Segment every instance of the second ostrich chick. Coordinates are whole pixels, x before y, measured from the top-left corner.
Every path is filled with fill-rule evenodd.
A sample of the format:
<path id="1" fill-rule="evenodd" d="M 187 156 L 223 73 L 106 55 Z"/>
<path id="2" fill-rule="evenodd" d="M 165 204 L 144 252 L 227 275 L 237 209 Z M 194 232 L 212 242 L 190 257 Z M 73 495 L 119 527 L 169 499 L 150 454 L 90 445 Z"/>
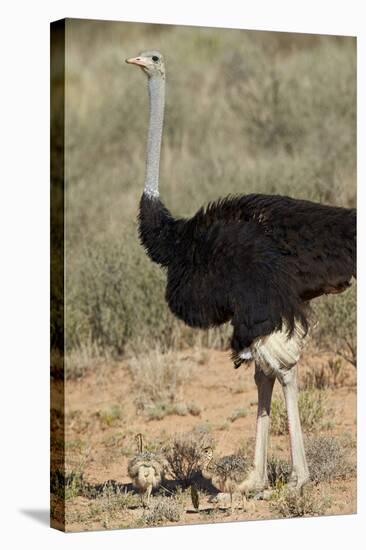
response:
<path id="1" fill-rule="evenodd" d="M 138 434 L 136 438 L 138 449 L 138 453 L 128 462 L 128 473 L 134 485 L 140 493 L 143 506 L 145 506 L 145 500 L 149 505 L 150 496 L 153 488 L 156 488 L 161 482 L 164 476 L 165 471 L 167 467 L 167 462 L 164 457 L 163 457 L 157 453 L 147 451 L 143 451 L 142 444 L 142 435 Z"/>
<path id="2" fill-rule="evenodd" d="M 210 479 L 213 485 L 222 492 L 231 494 L 230 495 L 231 514 L 233 511 L 233 494 L 238 491 L 238 487 L 245 477 L 249 468 L 249 462 L 244 456 L 236 454 L 228 455 L 215 460 L 213 458 L 213 450 L 211 447 L 207 447 L 202 451 L 201 468 L 202 474 L 206 479 Z M 246 498 L 244 494 L 241 493 L 244 511 L 246 507 Z"/>

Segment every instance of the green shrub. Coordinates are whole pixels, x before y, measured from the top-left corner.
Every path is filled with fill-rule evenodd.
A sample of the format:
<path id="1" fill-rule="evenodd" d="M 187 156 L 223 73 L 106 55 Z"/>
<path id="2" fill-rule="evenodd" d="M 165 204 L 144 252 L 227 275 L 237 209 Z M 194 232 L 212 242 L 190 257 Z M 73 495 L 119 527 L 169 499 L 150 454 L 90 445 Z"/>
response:
<path id="1" fill-rule="evenodd" d="M 355 283 L 352 288 L 341 294 L 336 296 L 325 296 L 314 302 L 314 309 L 319 322 L 314 332 L 314 338 L 326 349 L 334 352 L 355 366 L 357 365 L 356 326 L 356 311 L 357 288 Z"/>
<path id="2" fill-rule="evenodd" d="M 324 423 L 325 408 L 324 407 L 324 397 L 320 391 L 310 390 L 299 391 L 299 397 L 298 402 L 299 412 L 302 429 L 306 432 L 316 431 L 323 427 Z M 271 430 L 274 435 L 282 435 L 288 433 L 288 427 L 287 414 L 284 399 L 275 398 L 272 400 L 271 411 Z"/>
<path id="3" fill-rule="evenodd" d="M 69 322 L 66 326 L 67 330 L 67 343 L 69 348 L 79 345 L 87 338 L 103 349 L 109 349 L 116 354 L 121 354 L 130 340 L 138 338 L 142 341 L 147 337 L 161 339 L 164 334 L 167 341 L 171 332 L 171 325 L 168 321 L 168 314 L 164 299 L 163 274 L 145 256 L 135 243 L 127 237 L 124 244 L 97 242 L 85 249 L 73 276 L 77 280 L 76 285 L 67 302 Z"/>

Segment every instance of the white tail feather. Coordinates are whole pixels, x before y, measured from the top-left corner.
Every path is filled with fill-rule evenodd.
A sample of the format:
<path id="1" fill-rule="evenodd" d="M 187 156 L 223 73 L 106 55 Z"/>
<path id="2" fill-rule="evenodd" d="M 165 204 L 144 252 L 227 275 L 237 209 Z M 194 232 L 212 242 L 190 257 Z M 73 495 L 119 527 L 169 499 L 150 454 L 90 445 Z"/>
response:
<path id="1" fill-rule="evenodd" d="M 257 361 L 264 372 L 273 371 L 277 372 L 286 369 L 290 369 L 296 364 L 300 357 L 301 352 L 307 340 L 304 329 L 300 323 L 296 322 L 293 334 L 289 337 L 287 332 L 289 328 L 284 324 L 282 330 L 273 333 L 254 342 L 251 347 L 255 361 Z"/>

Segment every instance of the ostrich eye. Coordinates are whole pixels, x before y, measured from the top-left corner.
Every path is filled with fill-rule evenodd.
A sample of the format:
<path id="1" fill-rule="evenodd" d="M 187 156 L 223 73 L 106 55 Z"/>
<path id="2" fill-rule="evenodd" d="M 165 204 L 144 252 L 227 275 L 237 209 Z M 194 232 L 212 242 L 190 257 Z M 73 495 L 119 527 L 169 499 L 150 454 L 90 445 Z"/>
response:
<path id="1" fill-rule="evenodd" d="M 159 57 L 157 56 L 152 56 L 152 59 L 155 63 L 159 61 Z"/>

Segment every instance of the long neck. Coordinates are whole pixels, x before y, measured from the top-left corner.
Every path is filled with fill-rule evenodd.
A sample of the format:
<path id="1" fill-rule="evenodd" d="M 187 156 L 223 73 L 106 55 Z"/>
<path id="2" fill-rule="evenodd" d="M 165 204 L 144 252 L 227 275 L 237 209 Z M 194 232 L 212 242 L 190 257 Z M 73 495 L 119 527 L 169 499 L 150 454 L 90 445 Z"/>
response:
<path id="1" fill-rule="evenodd" d="M 209 460 L 209 461 L 204 464 L 203 465 L 201 471 L 204 478 L 208 479 L 212 479 L 213 475 L 213 472 L 211 466 L 212 459 Z"/>
<path id="2" fill-rule="evenodd" d="M 159 197 L 159 173 L 160 155 L 162 135 L 165 98 L 165 78 L 162 76 L 149 78 L 148 82 L 149 98 L 149 106 L 150 110 L 149 117 L 149 122 L 147 148 L 146 173 L 145 179 L 144 194 L 151 198 L 154 197 Z"/>
<path id="3" fill-rule="evenodd" d="M 159 199 L 159 168 L 163 123 L 165 91 L 165 77 L 159 77 L 151 77 L 148 82 L 150 105 L 150 111 L 147 150 L 146 173 L 144 192 L 141 198 L 139 214 L 139 232 L 140 240 L 152 261 L 164 266 L 168 266 L 174 258 L 176 238 L 176 230 L 177 222 Z"/>

